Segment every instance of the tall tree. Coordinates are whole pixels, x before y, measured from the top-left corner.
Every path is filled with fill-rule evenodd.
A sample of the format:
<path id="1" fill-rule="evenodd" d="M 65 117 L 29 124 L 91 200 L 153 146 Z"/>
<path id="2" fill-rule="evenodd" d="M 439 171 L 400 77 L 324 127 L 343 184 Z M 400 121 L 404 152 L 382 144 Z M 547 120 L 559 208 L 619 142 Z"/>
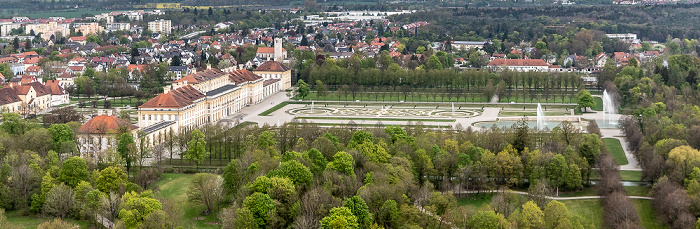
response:
<path id="1" fill-rule="evenodd" d="M 71 187 L 75 187 L 81 181 L 90 181 L 90 175 L 87 169 L 87 166 L 84 160 L 79 157 L 75 156 L 66 160 L 63 164 L 59 174 L 59 180 Z"/>
<path id="2" fill-rule="evenodd" d="M 206 146 L 207 142 L 205 141 L 204 136 L 201 131 L 196 129 L 192 131 L 192 135 L 191 139 L 188 143 L 188 148 L 185 154 L 185 158 L 192 161 L 196 164 L 197 170 L 199 165 L 203 160 L 203 159 L 210 155 L 206 150 Z"/>
<path id="3" fill-rule="evenodd" d="M 117 151 L 122 159 L 125 161 L 126 165 L 127 172 L 129 172 L 132 165 L 133 157 L 134 152 L 135 148 L 133 137 L 130 133 L 123 133 L 120 138 L 118 142 L 117 149 Z"/>

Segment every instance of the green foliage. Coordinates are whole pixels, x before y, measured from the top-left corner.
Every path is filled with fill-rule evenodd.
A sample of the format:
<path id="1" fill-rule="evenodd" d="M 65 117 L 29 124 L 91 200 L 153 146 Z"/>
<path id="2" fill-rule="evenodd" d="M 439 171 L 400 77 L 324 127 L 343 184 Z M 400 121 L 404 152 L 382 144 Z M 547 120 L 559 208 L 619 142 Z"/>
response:
<path id="1" fill-rule="evenodd" d="M 95 185 L 97 189 L 105 193 L 114 192 L 118 192 L 122 185 L 126 185 L 128 176 L 126 172 L 120 167 L 110 166 L 92 175 L 95 177 Z"/>
<path id="2" fill-rule="evenodd" d="M 365 143 L 373 143 L 373 137 L 372 133 L 363 130 L 359 130 L 354 132 L 349 144 L 348 143 L 348 147 L 352 148 L 357 145 Z"/>
<path id="3" fill-rule="evenodd" d="M 185 159 L 193 161 L 197 166 L 210 154 L 206 150 L 206 146 L 207 142 L 205 140 L 204 134 L 196 129 L 192 131 L 192 137 L 188 144 L 188 148 L 184 155 Z"/>
<path id="4" fill-rule="evenodd" d="M 297 92 L 300 98 L 304 98 L 307 97 L 310 91 L 310 88 L 308 84 L 302 80 L 299 80 L 297 83 Z"/>
<path id="5" fill-rule="evenodd" d="M 414 138 L 409 136 L 405 130 L 399 126 L 390 126 L 385 128 L 385 130 L 391 137 L 393 143 L 394 143 L 398 140 L 405 140 L 410 143 L 414 142 Z"/>
<path id="6" fill-rule="evenodd" d="M 292 197 L 296 196 L 296 189 L 294 184 L 289 178 L 285 177 L 274 177 L 270 178 L 263 176 L 259 176 L 253 183 L 250 187 L 250 192 L 258 192 L 262 193 L 267 194 L 272 198 L 280 201 L 281 202 L 286 203 L 290 201 Z"/>
<path id="7" fill-rule="evenodd" d="M 2 114 L 2 124 L 0 124 L 0 128 L 6 133 L 13 135 L 21 135 L 33 128 L 37 127 L 37 125 L 26 120 L 22 118 L 19 114 L 9 112 Z"/>
<path id="8" fill-rule="evenodd" d="M 354 196 L 344 201 L 343 206 L 344 207 L 348 208 L 356 218 L 361 228 L 368 228 L 372 222 L 372 216 L 367 205 L 363 199 L 358 196 Z"/>
<path id="9" fill-rule="evenodd" d="M 90 181 L 90 175 L 87 169 L 87 166 L 85 162 L 82 158 L 76 156 L 68 159 L 64 162 L 62 167 L 59 173 L 59 180 L 67 184 L 68 186 L 73 187 L 77 186 L 80 181 Z"/>
<path id="10" fill-rule="evenodd" d="M 230 161 L 224 169 L 222 175 L 223 181 L 223 185 L 226 193 L 231 194 L 236 192 L 240 187 L 243 176 L 238 160 L 235 159 Z"/>
<path id="11" fill-rule="evenodd" d="M 52 124 L 48 129 L 49 133 L 51 134 L 53 143 L 54 143 L 54 147 L 53 147 L 55 151 L 64 153 L 62 149 L 62 145 L 66 142 L 74 144 L 74 134 L 73 129 L 69 126 L 65 124 Z"/>
<path id="12" fill-rule="evenodd" d="M 398 205 L 395 200 L 386 200 L 382 205 L 379 210 L 378 217 L 377 221 L 386 228 L 397 228 L 400 223 L 399 220 L 399 214 Z"/>
<path id="13" fill-rule="evenodd" d="M 314 147 L 303 154 L 303 158 L 311 163 L 310 170 L 314 175 L 320 175 L 325 169 L 328 163 L 328 162 L 321 152 L 317 150 Z"/>
<path id="14" fill-rule="evenodd" d="M 292 160 L 292 161 L 283 162 L 276 173 L 274 173 L 274 176 L 286 177 L 290 179 L 295 185 L 300 186 L 306 186 L 310 185 L 313 179 L 313 175 L 310 170 L 310 169 L 305 166 L 297 161 Z"/>
<path id="15" fill-rule="evenodd" d="M 566 222 L 570 216 L 570 213 L 567 207 L 562 203 L 558 201 L 554 200 L 549 202 L 545 208 L 544 217 L 547 228 L 553 229 L 556 228 L 561 228 Z"/>
<path id="16" fill-rule="evenodd" d="M 520 216 L 517 220 L 518 228 L 531 229 L 544 228 L 545 224 L 544 219 L 544 214 L 538 206 L 532 201 L 527 201 L 522 207 L 522 211 L 520 212 Z"/>
<path id="17" fill-rule="evenodd" d="M 158 200 L 154 198 L 152 192 L 149 190 L 139 194 L 133 191 L 125 193 L 122 198 L 122 204 L 123 208 L 119 212 L 119 218 L 123 221 L 126 228 L 136 228 L 144 222 L 148 215 L 156 211 L 162 210 L 162 204 Z"/>
<path id="18" fill-rule="evenodd" d="M 275 132 L 266 131 L 261 134 L 260 135 L 257 140 L 257 144 L 258 148 L 264 150 L 268 150 L 273 149 L 273 148 L 277 143 L 277 142 L 274 137 L 275 137 Z"/>
<path id="19" fill-rule="evenodd" d="M 493 211 L 480 211 L 475 214 L 472 217 L 468 222 L 469 228 L 479 228 L 500 229 L 505 229 L 507 225 L 506 220 L 504 216 Z"/>
<path id="20" fill-rule="evenodd" d="M 600 150 L 602 145 L 602 142 L 600 138 L 597 134 L 585 134 L 583 137 L 583 141 L 581 145 L 578 150 L 580 156 L 586 159 L 589 165 L 594 165 L 597 159 L 601 152 Z"/>
<path id="21" fill-rule="evenodd" d="M 359 225 L 356 217 L 351 211 L 351 210 L 346 207 L 337 207 L 332 209 L 331 208 L 329 215 L 325 217 L 321 220 L 321 227 L 325 229 L 358 229 Z"/>
<path id="22" fill-rule="evenodd" d="M 48 173 L 46 173 L 42 178 L 40 189 L 41 189 L 39 194 L 33 194 L 32 197 L 31 207 L 30 209 L 34 212 L 40 212 L 45 202 L 47 194 L 55 187 L 56 183 L 53 177 Z"/>
<path id="23" fill-rule="evenodd" d="M 364 142 L 364 143 L 356 145 L 355 148 L 357 148 L 363 155 L 367 156 L 370 161 L 378 163 L 387 163 L 389 160 L 391 156 L 382 145 L 386 145 L 384 144 L 375 144 L 371 142 Z"/>
<path id="24" fill-rule="evenodd" d="M 595 107 L 596 104 L 595 101 L 588 90 L 583 89 L 578 92 L 578 96 L 577 103 L 579 106 L 579 107 L 584 108 L 587 110 L 588 108 Z"/>
<path id="25" fill-rule="evenodd" d="M 135 147 L 134 144 L 133 136 L 129 133 L 123 133 L 119 139 L 117 147 L 117 151 L 122 159 L 126 162 L 126 167 L 128 172 L 131 168 L 131 164 L 133 160 L 133 154 L 136 152 L 133 152 Z"/>
<path id="26" fill-rule="evenodd" d="M 352 156 L 346 152 L 340 151 L 333 156 L 333 161 L 327 164 L 327 169 L 335 170 L 336 171 L 340 173 L 354 177 L 355 176 L 354 169 L 354 160 Z"/>
<path id="27" fill-rule="evenodd" d="M 273 199 L 269 195 L 257 192 L 255 192 L 249 196 L 244 199 L 243 203 L 243 207 L 249 209 L 253 214 L 255 221 L 260 228 L 264 228 L 270 223 L 269 221 L 271 216 L 275 215 L 276 209 Z"/>

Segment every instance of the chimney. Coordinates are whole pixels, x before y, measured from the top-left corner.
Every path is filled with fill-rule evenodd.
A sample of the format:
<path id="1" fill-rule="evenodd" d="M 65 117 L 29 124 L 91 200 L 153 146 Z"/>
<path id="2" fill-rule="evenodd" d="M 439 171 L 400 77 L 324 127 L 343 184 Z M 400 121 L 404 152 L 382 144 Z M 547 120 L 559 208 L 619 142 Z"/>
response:
<path id="1" fill-rule="evenodd" d="M 280 38 L 275 38 L 274 41 L 274 61 L 279 61 L 280 63 L 283 59 L 282 48 L 282 39 Z"/>

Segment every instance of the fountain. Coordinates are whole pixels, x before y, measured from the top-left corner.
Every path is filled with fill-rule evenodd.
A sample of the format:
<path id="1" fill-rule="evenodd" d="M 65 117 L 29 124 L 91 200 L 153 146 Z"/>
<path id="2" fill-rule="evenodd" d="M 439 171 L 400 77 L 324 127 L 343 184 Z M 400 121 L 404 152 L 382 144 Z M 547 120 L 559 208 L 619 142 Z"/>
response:
<path id="1" fill-rule="evenodd" d="M 453 115 L 454 115 L 455 108 L 454 107 L 454 103 L 451 103 L 452 116 Z"/>
<path id="2" fill-rule="evenodd" d="M 542 104 L 538 103 L 537 110 L 537 129 L 539 130 L 543 130 L 546 126 L 545 116 L 541 105 Z"/>
<path id="3" fill-rule="evenodd" d="M 603 121 L 607 123 L 608 124 L 617 124 L 617 120 L 615 117 L 616 112 L 616 108 L 611 95 L 606 91 L 608 90 L 604 90 L 602 99 L 603 101 Z"/>
<path id="4" fill-rule="evenodd" d="M 311 113 L 315 112 L 314 111 L 314 101 L 312 101 L 311 106 Z"/>

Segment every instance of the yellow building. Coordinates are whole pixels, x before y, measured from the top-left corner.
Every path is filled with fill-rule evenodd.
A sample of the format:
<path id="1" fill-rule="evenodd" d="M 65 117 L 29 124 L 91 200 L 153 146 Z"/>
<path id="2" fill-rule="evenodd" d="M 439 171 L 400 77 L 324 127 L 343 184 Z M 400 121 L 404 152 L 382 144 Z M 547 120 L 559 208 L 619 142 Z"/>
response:
<path id="1" fill-rule="evenodd" d="M 48 41 L 53 34 L 56 38 L 60 35 L 65 36 L 70 34 L 69 24 L 59 24 L 56 22 L 47 22 L 49 23 L 33 24 L 27 24 L 25 30 L 26 31 L 34 31 L 34 34 L 41 34 L 41 38 Z"/>
<path id="2" fill-rule="evenodd" d="M 82 31 L 83 36 L 100 34 L 103 32 L 104 28 L 97 23 L 95 22 L 91 22 L 93 23 L 75 23 L 74 26 L 76 32 L 80 31 L 81 33 Z"/>
<path id="3" fill-rule="evenodd" d="M 218 69 L 209 69 L 191 74 L 174 81 L 172 85 L 165 88 L 164 92 L 140 106 L 138 110 L 138 126 L 142 127 L 146 133 L 150 135 L 149 143 L 156 145 L 162 142 L 165 133 L 171 131 L 189 130 L 208 123 L 213 123 L 240 111 L 244 106 L 261 102 L 264 98 L 264 85 L 263 78 L 247 70 L 239 70 L 228 72 L 224 72 Z"/>
<path id="4" fill-rule="evenodd" d="M 280 90 L 286 90 L 291 88 L 291 69 L 283 64 L 277 61 L 267 61 L 256 68 L 253 72 L 254 73 L 260 76 L 265 80 L 277 79 L 278 81 Z"/>

